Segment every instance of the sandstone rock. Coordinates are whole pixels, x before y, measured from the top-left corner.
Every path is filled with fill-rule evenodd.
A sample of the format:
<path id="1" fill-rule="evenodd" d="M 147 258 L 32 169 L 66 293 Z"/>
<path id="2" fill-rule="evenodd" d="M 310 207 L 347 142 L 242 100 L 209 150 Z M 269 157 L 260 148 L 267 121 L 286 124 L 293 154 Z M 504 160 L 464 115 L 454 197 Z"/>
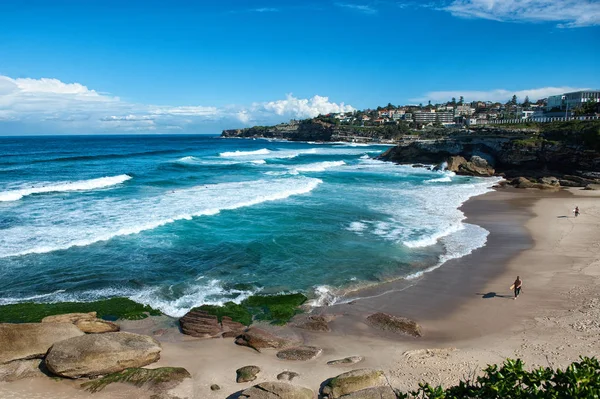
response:
<path id="1" fill-rule="evenodd" d="M 543 184 L 556 187 L 560 186 L 560 183 L 558 178 L 549 176 L 547 177 L 543 177 L 540 179 L 540 183 Z"/>
<path id="2" fill-rule="evenodd" d="M 42 358 L 54 343 L 73 337 L 83 336 L 85 334 L 72 324 L 66 323 L 32 323 L 14 324 L 4 323 L 0 325 L 0 364 L 6 363 L 15 360 L 23 359 Z"/>
<path id="3" fill-rule="evenodd" d="M 322 396 L 326 399 L 337 399 L 352 393 L 369 388 L 380 387 L 387 387 L 387 381 L 382 370 L 362 369 L 357 369 L 339 375 L 326 382 L 322 389 Z"/>
<path id="4" fill-rule="evenodd" d="M 234 321 L 229 317 L 223 315 L 221 322 L 219 322 L 217 316 L 208 313 L 200 310 L 192 310 L 179 319 L 182 332 L 187 335 L 203 338 L 236 337 L 247 327 L 242 324 Z"/>
<path id="5" fill-rule="evenodd" d="M 351 356 L 341 359 L 333 360 L 327 362 L 327 365 L 348 365 L 355 364 L 365 359 L 361 356 Z"/>
<path id="6" fill-rule="evenodd" d="M 280 380 L 288 381 L 292 381 L 294 378 L 299 377 L 299 374 L 295 372 L 291 371 L 285 371 L 277 375 L 277 379 Z"/>
<path id="7" fill-rule="evenodd" d="M 242 391 L 239 397 L 241 399 L 314 399 L 314 392 L 310 389 L 293 385 L 288 383 L 280 382 L 264 382 Z"/>
<path id="8" fill-rule="evenodd" d="M 0 364 L 0 382 L 11 382 L 26 378 L 43 377 L 47 377 L 40 368 L 40 364 L 44 362 L 39 359 L 32 359 L 30 360 L 17 360 L 4 364 Z"/>
<path id="9" fill-rule="evenodd" d="M 109 374 L 101 378 L 98 378 L 80 385 L 92 393 L 100 391 L 112 383 L 121 383 L 133 385 L 139 388 L 150 391 L 158 395 L 153 397 L 173 397 L 167 394 L 167 393 L 180 385 L 185 379 L 191 379 L 191 375 L 185 368 L 175 367 L 163 367 L 155 369 L 135 368 L 129 368 L 119 372 Z"/>
<path id="10" fill-rule="evenodd" d="M 585 188 L 585 190 L 600 190 L 600 184 L 588 184 Z"/>
<path id="11" fill-rule="evenodd" d="M 399 317 L 383 313 L 376 313 L 367 317 L 366 322 L 373 327 L 381 330 L 410 335 L 414 337 L 422 337 L 421 327 L 414 321 L 403 317 Z"/>
<path id="12" fill-rule="evenodd" d="M 304 319 L 294 324 L 296 327 L 307 330 L 321 332 L 329 332 L 331 331 L 328 325 L 328 320 L 323 316 L 309 316 Z"/>
<path id="13" fill-rule="evenodd" d="M 397 398 L 396 394 L 393 389 L 389 386 L 380 386 L 382 387 L 369 388 L 361 390 L 345 395 L 341 396 L 340 399 L 395 399 Z"/>
<path id="14" fill-rule="evenodd" d="M 120 330 L 120 327 L 116 324 L 112 322 L 103 320 L 96 317 L 97 312 L 91 312 L 87 313 L 73 313 L 48 316 L 42 319 L 42 323 L 54 323 L 58 322 L 63 323 L 70 323 L 76 325 L 83 333 L 97 333 L 116 332 Z"/>
<path id="15" fill-rule="evenodd" d="M 257 374 L 262 370 L 257 366 L 251 365 L 249 366 L 245 366 L 236 370 L 236 383 L 242 383 L 254 381 L 257 377 Z"/>
<path id="16" fill-rule="evenodd" d="M 488 163 L 485 159 L 475 155 L 471 157 L 470 161 L 467 161 L 464 157 L 456 155 L 457 156 L 451 156 L 447 161 L 447 170 L 463 175 L 482 176 L 490 176 L 494 175 L 495 171 Z"/>
<path id="17" fill-rule="evenodd" d="M 284 349 L 280 351 L 276 354 L 277 357 L 284 360 L 290 360 L 305 361 L 313 359 L 317 357 L 324 351 L 320 348 L 312 346 L 298 346 L 300 347 L 295 347 Z"/>
<path id="18" fill-rule="evenodd" d="M 524 177 L 519 177 L 512 180 L 511 184 L 517 188 L 527 189 L 528 188 L 540 189 L 551 190 L 555 190 L 559 188 L 559 186 L 555 185 L 540 183 L 533 182 L 528 179 Z"/>
<path id="19" fill-rule="evenodd" d="M 211 391 L 217 391 L 221 389 L 222 388 L 218 385 L 216 384 L 214 384 L 210 386 Z"/>
<path id="20" fill-rule="evenodd" d="M 84 376 L 95 376 L 119 372 L 127 368 L 135 368 L 144 366 L 157 361 L 160 357 L 161 346 L 154 338 L 142 335 L 122 332 L 86 335 L 68 339 L 55 343 L 48 352 L 45 361 L 49 371 L 57 375 L 69 378 L 78 378 Z"/>
<path id="21" fill-rule="evenodd" d="M 279 349 L 292 346 L 298 343 L 296 340 L 293 340 L 276 336 L 262 329 L 254 327 L 250 327 L 244 332 L 236 338 L 235 343 L 238 345 L 250 347 L 260 352 L 260 349 L 267 348 L 272 348 Z"/>

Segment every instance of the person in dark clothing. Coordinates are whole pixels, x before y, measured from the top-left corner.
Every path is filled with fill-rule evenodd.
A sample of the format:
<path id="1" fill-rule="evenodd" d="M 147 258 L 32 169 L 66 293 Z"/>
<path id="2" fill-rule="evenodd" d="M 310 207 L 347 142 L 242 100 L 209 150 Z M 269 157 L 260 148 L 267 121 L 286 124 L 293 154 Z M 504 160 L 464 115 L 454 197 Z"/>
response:
<path id="1" fill-rule="evenodd" d="M 516 299 L 520 293 L 521 292 L 522 282 L 522 281 L 518 275 L 514 283 L 514 299 Z"/>

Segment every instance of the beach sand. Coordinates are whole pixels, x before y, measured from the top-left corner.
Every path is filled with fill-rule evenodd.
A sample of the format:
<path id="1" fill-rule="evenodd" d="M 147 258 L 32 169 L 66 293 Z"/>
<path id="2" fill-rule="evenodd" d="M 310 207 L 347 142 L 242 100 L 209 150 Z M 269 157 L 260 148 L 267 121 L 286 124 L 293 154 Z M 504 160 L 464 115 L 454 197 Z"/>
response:
<path id="1" fill-rule="evenodd" d="M 307 344 L 325 349 L 320 357 L 306 362 L 281 361 L 275 357 L 275 351 L 265 350 L 261 353 L 234 344 L 232 339 L 199 340 L 179 334 L 172 319 L 160 317 L 122 324 L 123 330 L 148 334 L 160 331 L 156 336 L 163 344 L 162 359 L 149 367 L 176 366 L 188 368 L 193 378 L 183 393 L 195 398 L 226 398 L 258 382 L 275 380 L 278 373 L 287 369 L 301 374 L 292 384 L 309 387 L 316 392 L 323 381 L 348 370 L 366 367 L 383 369 L 392 385 L 404 391 L 416 388 L 421 381 L 447 386 L 474 375 L 489 363 L 500 363 L 507 358 L 522 358 L 528 366 L 564 366 L 582 356 L 600 356 L 600 192 L 573 189 L 552 193 L 535 190 L 502 189 L 470 200 L 463 207 L 468 223 L 480 225 L 490 231 L 487 245 L 462 258 L 449 261 L 441 267 L 412 281 L 399 280 L 349 294 L 349 298 L 362 297 L 348 303 L 313 310 L 318 314 L 326 314 L 336 318 L 330 323 L 331 333 L 319 333 L 284 327 L 286 332 L 300 335 Z M 148 393 L 117 383 L 94 395 L 79 390 L 77 382 L 39 378 L 10 383 L 0 383 L 1 398 L 125 398 L 150 397 Z M 383 333 L 366 325 L 363 318 L 378 311 L 411 318 L 421 323 L 424 337 L 413 338 Z M 262 370 L 255 382 L 241 384 L 235 383 L 235 369 L 248 365 L 258 365 Z M 326 361 L 353 355 L 364 356 L 366 360 L 351 366 L 327 366 Z M 523 293 L 515 301 L 509 288 L 518 274 L 523 281 Z M 575 219 L 571 210 L 578 205 L 582 214 Z M 220 384 L 221 391 L 210 391 L 211 384 Z"/>

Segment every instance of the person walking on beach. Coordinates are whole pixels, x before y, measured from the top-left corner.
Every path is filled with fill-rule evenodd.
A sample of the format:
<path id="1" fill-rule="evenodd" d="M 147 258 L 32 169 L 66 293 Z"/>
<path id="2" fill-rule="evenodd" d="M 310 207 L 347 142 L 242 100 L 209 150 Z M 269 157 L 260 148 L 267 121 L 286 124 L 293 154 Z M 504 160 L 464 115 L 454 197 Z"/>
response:
<path id="1" fill-rule="evenodd" d="M 574 213 L 575 217 L 578 217 L 579 214 L 579 212 L 580 214 L 579 209 L 577 205 L 574 210 Z"/>
<path id="2" fill-rule="evenodd" d="M 514 299 L 516 299 L 520 293 L 521 292 L 522 282 L 522 281 L 518 275 L 513 285 L 514 293 Z"/>

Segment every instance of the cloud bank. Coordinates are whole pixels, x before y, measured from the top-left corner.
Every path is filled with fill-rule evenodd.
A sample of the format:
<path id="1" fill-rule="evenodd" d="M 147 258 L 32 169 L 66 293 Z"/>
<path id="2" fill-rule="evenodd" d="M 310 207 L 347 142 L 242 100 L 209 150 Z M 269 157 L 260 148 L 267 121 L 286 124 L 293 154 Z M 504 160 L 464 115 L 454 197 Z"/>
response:
<path id="1" fill-rule="evenodd" d="M 450 101 L 452 97 L 459 99 L 462 95 L 466 101 L 474 101 L 476 100 L 498 102 L 505 102 L 510 100 L 514 94 L 521 100 L 528 96 L 531 101 L 535 101 L 552 95 L 556 95 L 568 92 L 583 90 L 587 90 L 587 88 L 559 87 L 546 87 L 542 88 L 537 88 L 522 90 L 512 91 L 504 89 L 498 89 L 486 91 L 459 90 L 443 91 L 437 91 L 429 92 L 420 97 L 409 100 L 415 102 L 425 102 L 430 100 L 434 103 L 440 103 Z"/>
<path id="2" fill-rule="evenodd" d="M 328 98 L 319 95 L 306 99 L 295 98 L 291 93 L 284 99 L 270 102 L 254 103 L 249 106 L 233 105 L 222 107 L 193 105 L 187 106 L 166 106 L 139 104 L 123 101 L 118 97 L 98 92 L 79 83 L 65 83 L 59 80 L 45 78 L 39 79 L 23 78 L 15 79 L 0 75 L 0 135 L 21 134 L 25 132 L 48 133 L 104 133 L 153 132 L 217 133 L 224 128 L 232 128 L 257 124 L 272 124 L 292 119 L 302 119 L 333 112 L 348 112 L 354 110 L 353 106 L 330 102 Z"/>
<path id="3" fill-rule="evenodd" d="M 517 22 L 558 22 L 557 26 L 563 28 L 570 28 L 600 25 L 600 2 L 593 0 L 454 0 L 448 5 L 440 8 L 455 16 L 469 18 L 479 18 L 498 21 Z"/>

